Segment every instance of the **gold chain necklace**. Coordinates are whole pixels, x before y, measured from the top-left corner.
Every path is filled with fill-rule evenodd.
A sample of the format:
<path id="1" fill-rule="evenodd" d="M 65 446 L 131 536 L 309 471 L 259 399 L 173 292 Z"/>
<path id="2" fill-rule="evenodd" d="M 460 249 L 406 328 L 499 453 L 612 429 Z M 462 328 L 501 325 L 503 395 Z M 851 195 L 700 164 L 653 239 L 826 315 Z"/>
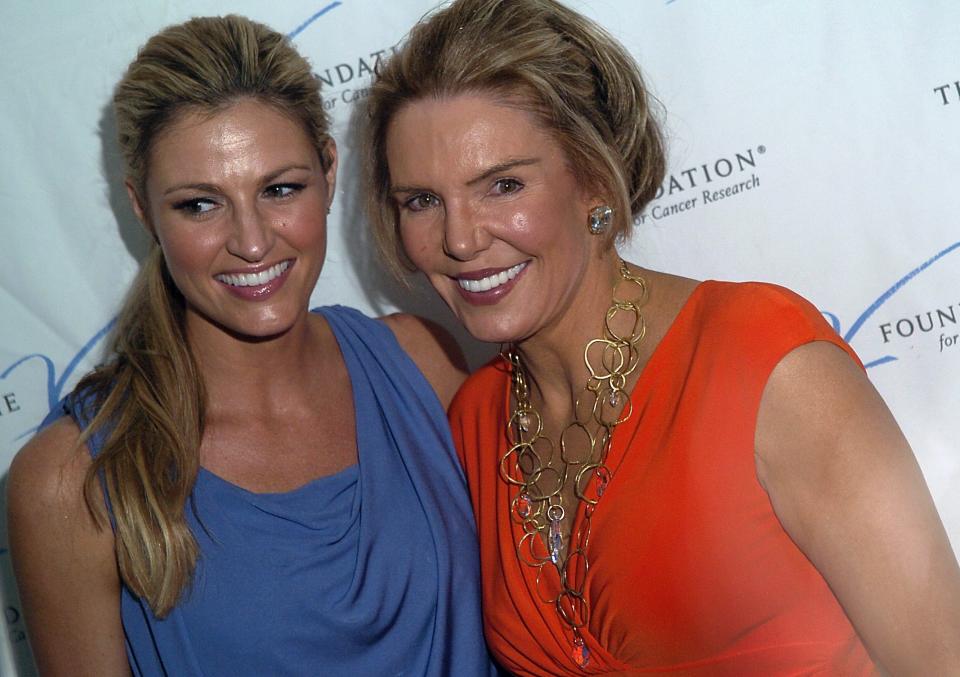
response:
<path id="1" fill-rule="evenodd" d="M 621 260 L 612 302 L 604 318 L 602 336 L 587 342 L 582 357 L 590 375 L 575 402 L 574 420 L 561 431 L 557 460 L 555 444 L 543 434 L 542 418 L 530 400 L 529 379 L 516 347 L 511 345 L 504 356 L 510 362 L 514 408 L 506 428 L 510 449 L 500 458 L 499 475 L 511 487 L 510 518 L 522 526 L 523 534 L 517 542 L 517 555 L 524 564 L 537 569 L 536 588 L 542 603 L 554 605 L 563 623 L 570 628 L 573 635 L 571 657 L 581 669 L 589 663 L 589 653 L 580 631 L 588 622 L 590 609 L 583 592 L 589 565 L 586 552 L 593 513 L 613 474 L 606 464 L 614 428 L 631 417 L 633 407 L 626 389 L 627 381 L 639 364 L 638 346 L 645 334 L 645 324 L 640 309 L 647 296 L 646 283 Z M 564 547 L 561 526 L 569 511 L 563 505 L 563 490 L 571 482 L 577 502 L 568 513 L 572 520 L 580 503 L 585 504 L 583 519 Z M 557 567 L 560 588 L 549 590 L 541 572 L 548 563 Z M 624 324 L 617 318 L 626 314 L 631 326 L 629 334 L 618 333 L 614 327 Z M 623 300 L 627 288 L 637 291 Z"/>

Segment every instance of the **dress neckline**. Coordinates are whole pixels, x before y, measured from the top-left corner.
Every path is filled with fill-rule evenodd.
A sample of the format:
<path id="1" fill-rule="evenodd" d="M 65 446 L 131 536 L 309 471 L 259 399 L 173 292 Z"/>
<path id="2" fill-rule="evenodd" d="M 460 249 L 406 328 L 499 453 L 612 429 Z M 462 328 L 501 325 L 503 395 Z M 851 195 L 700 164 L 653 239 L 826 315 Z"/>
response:
<path id="1" fill-rule="evenodd" d="M 311 308 L 309 312 L 321 315 L 334 336 L 347 372 L 351 387 L 351 395 L 355 413 L 354 417 L 355 437 L 357 449 L 357 461 L 333 473 L 312 478 L 287 491 L 275 491 L 257 492 L 235 483 L 223 477 L 201 465 L 198 472 L 198 479 L 204 477 L 215 483 L 228 488 L 242 495 L 261 499 L 289 497 L 315 489 L 329 482 L 333 483 L 355 481 L 358 476 L 361 441 L 362 437 L 361 432 L 358 402 L 358 383 L 355 372 L 356 368 L 347 357 L 344 345 L 345 340 L 335 322 L 330 321 L 331 314 L 344 307 L 338 305 L 322 306 Z"/>
<path id="2" fill-rule="evenodd" d="M 637 395 L 649 387 L 648 383 L 658 371 L 657 365 L 664 360 L 671 346 L 681 339 L 682 328 L 699 305 L 699 299 L 708 287 L 714 284 L 713 279 L 698 282 L 684 301 L 643 367 L 630 393 L 631 401 L 636 402 Z M 501 519 L 506 521 L 511 538 L 512 558 L 520 569 L 529 594 L 536 600 L 540 600 L 537 578 L 546 577 L 553 586 L 559 584 L 560 570 L 549 562 L 542 566 L 549 571 L 543 575 L 538 568 L 529 566 L 522 561 L 516 549 L 516 545 L 523 534 L 522 526 L 511 518 L 509 510 L 498 512 Z M 627 445 L 620 443 L 625 433 L 625 426 L 618 426 L 613 432 L 608 463 L 613 475 L 606 494 L 615 491 L 617 472 L 625 456 Z M 599 657 L 604 664 L 626 670 L 630 668 L 609 653 L 600 641 L 595 637 L 588 623 L 580 629 L 580 633 L 591 654 Z M 556 613 L 544 614 L 544 619 L 554 630 L 554 634 L 562 644 L 566 644 L 568 631 Z M 508 377 L 505 382 L 504 422 L 510 419 L 511 384 L 508 365 Z M 576 533 L 584 518 L 585 505 L 579 501 L 571 528 L 571 534 Z M 498 495 L 502 499 L 509 498 L 512 487 L 507 487 L 498 479 L 502 489 Z M 639 416 L 639 411 L 635 411 L 635 415 Z"/>
<path id="3" fill-rule="evenodd" d="M 328 484 L 337 485 L 341 483 L 347 484 L 356 480 L 359 472 L 359 466 L 357 462 L 335 472 L 311 479 L 298 486 L 286 491 L 273 491 L 261 492 L 253 491 L 235 483 L 201 466 L 198 475 L 198 480 L 203 478 L 207 481 L 223 486 L 234 492 L 251 498 L 263 500 L 273 498 L 279 499 L 298 495 L 311 493 L 316 490 L 323 488 Z"/>

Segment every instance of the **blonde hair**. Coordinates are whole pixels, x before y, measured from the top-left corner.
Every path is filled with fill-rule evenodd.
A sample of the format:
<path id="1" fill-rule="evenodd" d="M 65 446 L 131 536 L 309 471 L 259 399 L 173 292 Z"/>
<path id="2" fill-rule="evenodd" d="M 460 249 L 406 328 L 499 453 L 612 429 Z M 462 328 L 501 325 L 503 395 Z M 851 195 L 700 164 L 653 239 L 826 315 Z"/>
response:
<path id="1" fill-rule="evenodd" d="M 665 155 L 661 132 L 638 67 L 622 45 L 596 24 L 554 0 L 458 0 L 415 25 L 401 49 L 379 69 L 366 103 L 368 115 L 364 132 L 367 210 L 381 254 L 394 273 L 414 269 L 399 241 L 397 208 L 389 196 L 390 179 L 385 140 L 393 117 L 406 105 L 425 98 L 443 98 L 465 93 L 487 93 L 531 112 L 562 147 L 571 168 L 580 182 L 602 195 L 616 211 L 610 239 L 626 237 L 635 216 L 652 200 L 665 174 Z"/>
<path id="2" fill-rule="evenodd" d="M 199 471 L 199 450 L 204 428 L 205 393 L 202 376 L 189 346 L 184 328 L 185 302 L 166 269 L 162 250 L 156 244 L 143 264 L 122 307 L 110 343 L 111 360 L 81 380 L 73 395 L 97 413 L 80 438 L 84 443 L 97 431 L 103 431 L 104 441 L 87 474 L 84 489 L 86 500 L 102 529 L 103 523 L 95 498 L 102 482 L 114 516 L 117 559 L 122 580 L 132 592 L 146 600 L 158 618 L 169 614 L 191 581 L 200 550 L 184 514 Z M 114 105 L 120 146 L 130 181 L 143 201 L 152 145 L 164 129 L 186 112 L 214 113 L 248 97 L 271 105 L 301 123 L 315 145 L 325 169 L 329 167 L 327 117 L 324 112 L 317 77 L 284 36 L 263 25 L 239 16 L 197 18 L 162 30 L 144 45 L 115 90 Z"/>

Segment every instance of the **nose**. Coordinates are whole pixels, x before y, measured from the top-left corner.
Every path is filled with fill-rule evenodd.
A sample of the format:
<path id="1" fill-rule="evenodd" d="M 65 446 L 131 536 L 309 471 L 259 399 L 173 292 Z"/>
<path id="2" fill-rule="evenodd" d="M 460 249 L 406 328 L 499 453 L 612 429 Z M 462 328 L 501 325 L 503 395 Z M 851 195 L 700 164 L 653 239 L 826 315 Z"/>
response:
<path id="1" fill-rule="evenodd" d="M 475 214 L 466 206 L 455 205 L 448 205 L 445 214 L 443 248 L 446 255 L 460 261 L 469 261 L 475 258 L 482 252 L 488 248 L 492 239 L 490 234 L 479 215 Z"/>
<path id="2" fill-rule="evenodd" d="M 240 205 L 234 207 L 232 226 L 232 231 L 227 242 L 227 248 L 228 252 L 248 262 L 254 263 L 263 260 L 274 245 L 275 233 L 273 226 L 268 217 L 260 212 L 255 206 L 246 206 Z"/>

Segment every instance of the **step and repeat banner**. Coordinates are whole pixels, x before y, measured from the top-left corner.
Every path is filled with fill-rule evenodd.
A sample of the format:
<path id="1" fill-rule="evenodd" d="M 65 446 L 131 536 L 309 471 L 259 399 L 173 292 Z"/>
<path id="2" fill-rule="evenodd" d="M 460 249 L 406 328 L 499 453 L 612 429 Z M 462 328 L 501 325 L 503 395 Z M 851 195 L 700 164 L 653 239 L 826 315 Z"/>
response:
<path id="1" fill-rule="evenodd" d="M 566 0 L 605 26 L 637 57 L 662 108 L 670 147 L 670 173 L 622 254 L 643 265 L 697 278 L 772 281 L 794 289 L 815 303 L 857 352 L 913 445 L 955 548 L 960 547 L 960 195 L 960 59 L 955 31 L 960 24 L 960 5 L 951 0 L 852 2 L 661 0 Z M 328 259 L 312 300 L 316 304 L 343 303 L 376 315 L 398 309 L 427 315 L 453 328 L 445 311 L 423 287 L 401 291 L 381 273 L 372 254 L 359 204 L 353 113 L 366 94 L 374 67 L 437 0 L 288 0 L 282 3 L 259 0 L 106 0 L 96 3 L 14 0 L 5 4 L 0 34 L 0 149 L 0 328 L 0 477 L 50 408 L 101 358 L 104 336 L 148 243 L 127 203 L 109 103 L 113 87 L 140 45 L 160 28 L 196 15 L 242 13 L 288 34 L 321 77 L 341 154 L 339 187 L 330 227 Z M 0 645 L 0 674 L 34 675 L 10 566 L 5 524 L 0 524 L 0 563 L 6 638 Z M 459 333 L 475 366 L 492 352 Z"/>

